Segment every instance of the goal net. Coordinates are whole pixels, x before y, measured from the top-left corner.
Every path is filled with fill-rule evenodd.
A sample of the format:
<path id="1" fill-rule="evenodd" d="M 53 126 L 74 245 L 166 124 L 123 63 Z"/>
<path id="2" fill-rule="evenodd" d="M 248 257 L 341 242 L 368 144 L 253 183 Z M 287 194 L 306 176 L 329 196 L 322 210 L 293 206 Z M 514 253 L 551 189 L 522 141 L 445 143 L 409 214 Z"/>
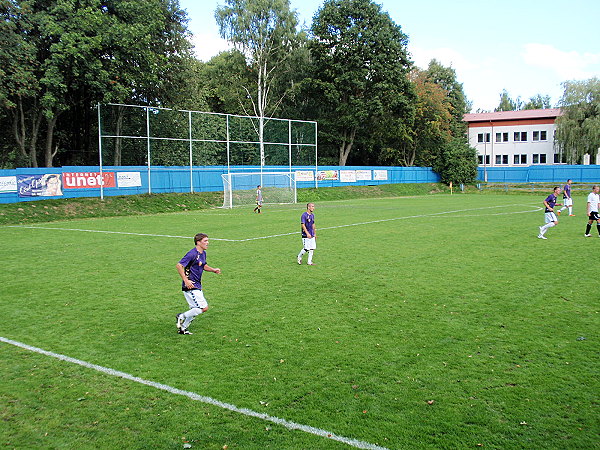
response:
<path id="1" fill-rule="evenodd" d="M 255 204 L 257 197 L 257 186 L 261 185 L 261 190 L 264 204 L 281 204 L 296 203 L 296 183 L 294 173 L 276 172 L 269 172 L 235 173 L 221 174 L 224 188 L 224 197 L 223 208 L 231 208 L 238 206 Z"/>

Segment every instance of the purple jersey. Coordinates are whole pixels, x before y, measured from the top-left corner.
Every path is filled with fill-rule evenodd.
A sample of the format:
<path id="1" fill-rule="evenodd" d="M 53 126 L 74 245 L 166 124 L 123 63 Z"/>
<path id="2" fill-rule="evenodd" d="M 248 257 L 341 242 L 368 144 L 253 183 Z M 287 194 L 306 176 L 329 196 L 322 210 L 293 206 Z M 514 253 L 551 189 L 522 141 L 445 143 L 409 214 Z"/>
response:
<path id="1" fill-rule="evenodd" d="M 195 248 L 193 248 L 178 262 L 184 267 L 185 273 L 189 280 L 193 282 L 195 289 L 202 289 L 201 280 L 204 269 L 204 265 L 206 264 L 206 251 L 200 252 Z M 182 282 L 182 290 L 185 291 L 191 290 L 186 287 L 184 282 Z"/>
<path id="2" fill-rule="evenodd" d="M 314 214 L 308 212 L 304 212 L 301 217 L 301 224 L 305 225 L 306 229 L 311 236 L 311 237 L 314 236 Z M 305 238 L 307 237 L 306 232 L 305 234 L 304 228 L 301 228 L 302 237 Z"/>
<path id="3" fill-rule="evenodd" d="M 563 189 L 563 198 L 571 198 L 571 186 L 568 184 L 566 184 Z"/>
<path id="4" fill-rule="evenodd" d="M 554 194 L 550 194 L 545 200 L 551 208 L 554 208 L 555 205 L 557 200 L 557 196 L 553 193 Z M 552 212 L 553 211 L 549 210 L 546 206 L 545 213 Z"/>

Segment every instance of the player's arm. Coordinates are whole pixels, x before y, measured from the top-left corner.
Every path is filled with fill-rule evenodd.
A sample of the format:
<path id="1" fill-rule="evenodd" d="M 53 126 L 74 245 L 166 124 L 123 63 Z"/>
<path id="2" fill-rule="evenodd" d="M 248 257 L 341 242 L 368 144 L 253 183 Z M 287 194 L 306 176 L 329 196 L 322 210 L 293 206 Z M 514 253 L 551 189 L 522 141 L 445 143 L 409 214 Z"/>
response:
<path id="1" fill-rule="evenodd" d="M 546 208 L 550 211 L 553 211 L 553 209 L 545 199 L 543 203 L 544 204 Z"/>
<path id="2" fill-rule="evenodd" d="M 303 232 L 306 234 L 307 238 L 312 238 L 312 236 L 308 231 L 306 227 L 305 223 L 302 222 L 301 224 Z"/>
<path id="3" fill-rule="evenodd" d="M 204 264 L 204 271 L 212 272 L 218 274 L 222 273 L 220 268 L 213 268 L 209 266 L 206 264 Z"/>
<path id="4" fill-rule="evenodd" d="M 178 262 L 176 266 L 177 270 L 185 285 L 188 289 L 192 289 L 196 287 L 195 286 L 193 282 L 186 276 L 185 272 L 185 268 L 182 264 Z"/>

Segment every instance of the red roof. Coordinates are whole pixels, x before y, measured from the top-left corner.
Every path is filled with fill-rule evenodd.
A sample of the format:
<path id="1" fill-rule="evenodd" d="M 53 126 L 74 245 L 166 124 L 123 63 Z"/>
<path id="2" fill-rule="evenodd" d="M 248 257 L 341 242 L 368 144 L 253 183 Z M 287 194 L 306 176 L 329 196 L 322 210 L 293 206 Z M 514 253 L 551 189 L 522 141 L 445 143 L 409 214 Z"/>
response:
<path id="1" fill-rule="evenodd" d="M 532 119 L 551 118 L 555 118 L 563 114 L 560 108 L 551 108 L 549 109 L 521 110 L 517 111 L 505 111 L 485 113 L 480 113 L 464 114 L 463 121 L 468 122 L 485 122 L 492 121 L 515 120 Z"/>

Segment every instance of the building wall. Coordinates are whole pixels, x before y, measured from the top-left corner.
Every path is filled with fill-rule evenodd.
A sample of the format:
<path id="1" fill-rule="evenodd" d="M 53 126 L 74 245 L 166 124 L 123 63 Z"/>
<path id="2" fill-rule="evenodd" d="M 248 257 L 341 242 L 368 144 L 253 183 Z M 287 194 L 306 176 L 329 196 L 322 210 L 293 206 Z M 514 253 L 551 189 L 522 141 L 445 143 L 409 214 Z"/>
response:
<path id="1" fill-rule="evenodd" d="M 469 123 L 469 144 L 476 148 L 479 156 L 480 166 L 497 167 L 523 167 L 531 165 L 560 164 L 560 157 L 554 145 L 554 136 L 556 128 L 553 118 L 537 121 L 531 120 L 511 121 L 491 123 Z"/>

